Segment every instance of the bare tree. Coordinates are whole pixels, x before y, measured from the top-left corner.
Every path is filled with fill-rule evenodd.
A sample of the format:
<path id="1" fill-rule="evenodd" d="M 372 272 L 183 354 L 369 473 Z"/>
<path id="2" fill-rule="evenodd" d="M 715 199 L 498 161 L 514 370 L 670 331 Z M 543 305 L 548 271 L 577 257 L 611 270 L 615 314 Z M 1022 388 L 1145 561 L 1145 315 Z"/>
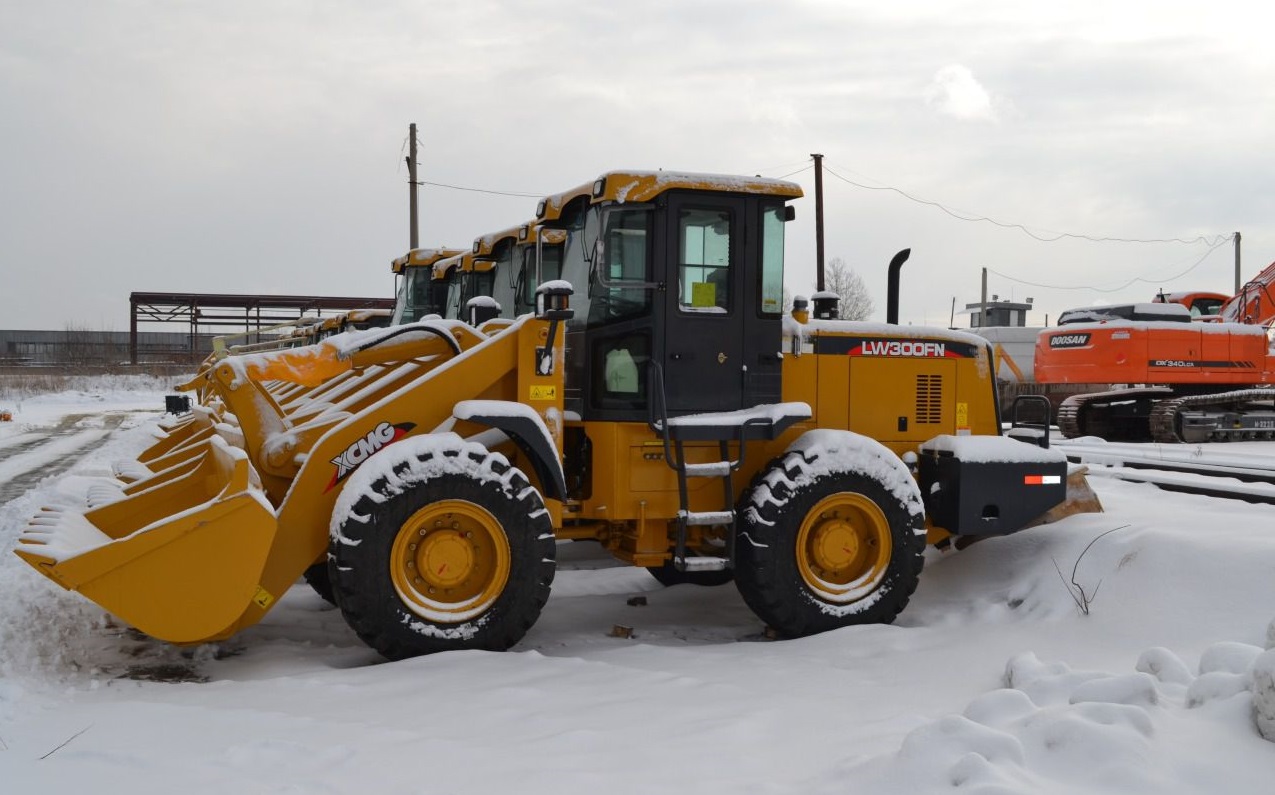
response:
<path id="1" fill-rule="evenodd" d="M 874 308 L 873 302 L 869 295 L 864 280 L 839 257 L 834 257 L 829 261 L 825 273 L 825 289 L 839 295 L 838 310 L 838 318 L 844 320 L 866 320 L 871 314 Z"/>

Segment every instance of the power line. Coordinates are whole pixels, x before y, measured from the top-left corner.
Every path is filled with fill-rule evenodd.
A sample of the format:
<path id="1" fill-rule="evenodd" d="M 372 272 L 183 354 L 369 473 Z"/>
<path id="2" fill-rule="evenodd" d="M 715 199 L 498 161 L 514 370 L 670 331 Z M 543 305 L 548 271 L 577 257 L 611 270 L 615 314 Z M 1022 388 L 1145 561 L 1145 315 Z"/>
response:
<path id="1" fill-rule="evenodd" d="M 972 213 L 963 214 L 947 207 L 941 203 L 916 197 L 898 188 L 890 186 L 878 186 L 866 185 L 844 177 L 832 170 L 825 163 L 824 170 L 841 181 L 861 189 L 893 192 L 913 202 L 937 208 L 952 217 L 966 222 L 986 222 L 1006 229 L 1017 229 L 1040 242 L 1054 242 L 1066 238 L 1085 240 L 1092 242 L 1112 242 L 1150 244 L 1177 243 L 1191 245 L 1201 242 L 1214 247 L 1231 239 L 1232 235 L 1222 235 L 1211 237 L 1200 236 L 1189 240 L 1180 238 L 1164 239 L 1146 239 L 1111 237 L 1103 237 L 1064 232 L 1050 232 L 1055 236 L 1049 237 L 1041 236 L 1022 224 L 1005 222 Z"/>
<path id="2" fill-rule="evenodd" d="M 813 163 L 809 163 L 801 168 L 775 178 L 776 179 L 785 179 L 813 168 Z"/>
<path id="3" fill-rule="evenodd" d="M 1073 286 L 1052 285 L 1032 282 L 1004 274 L 988 267 L 988 272 L 1017 283 L 1039 288 L 1061 290 L 1083 290 L 1096 292 L 1109 293 L 1119 292 L 1138 282 L 1149 284 L 1164 284 L 1183 277 L 1197 268 L 1229 239 L 1224 238 L 1212 244 L 1206 253 L 1185 270 L 1172 276 L 1153 279 L 1135 277 L 1117 287 L 1109 288 L 1103 288 L 1085 285 Z"/>
<path id="4" fill-rule="evenodd" d="M 756 170 L 751 173 L 762 174 L 771 171 L 777 171 L 785 169 L 793 168 L 800 165 L 811 166 L 811 158 L 807 158 L 801 161 L 792 162 Z"/>
<path id="5" fill-rule="evenodd" d="M 506 196 L 530 198 L 542 198 L 549 194 L 491 190 L 459 186 L 448 184 L 422 180 L 418 180 L 416 184 L 464 191 Z"/>

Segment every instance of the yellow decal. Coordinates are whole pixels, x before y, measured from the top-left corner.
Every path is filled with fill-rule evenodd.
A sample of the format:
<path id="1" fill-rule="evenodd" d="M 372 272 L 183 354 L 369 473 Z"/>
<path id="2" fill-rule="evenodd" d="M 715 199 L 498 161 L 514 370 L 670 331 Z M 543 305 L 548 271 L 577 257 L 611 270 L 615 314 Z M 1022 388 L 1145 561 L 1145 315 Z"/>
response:
<path id="1" fill-rule="evenodd" d="M 556 386 L 552 385 L 531 385 L 529 399 L 533 401 L 549 401 L 556 400 Z"/>
<path id="2" fill-rule="evenodd" d="M 716 306 L 716 284 L 712 282 L 698 282 L 691 285 L 691 306 L 696 307 L 712 307 Z"/>
<path id="3" fill-rule="evenodd" d="M 967 428 L 969 425 L 968 411 L 969 413 L 968 403 L 959 401 L 956 405 L 956 421 L 955 423 L 958 428 Z"/>
<path id="4" fill-rule="evenodd" d="M 268 609 L 274 600 L 274 597 L 264 589 L 258 586 L 252 600 L 256 604 L 263 609 Z"/>

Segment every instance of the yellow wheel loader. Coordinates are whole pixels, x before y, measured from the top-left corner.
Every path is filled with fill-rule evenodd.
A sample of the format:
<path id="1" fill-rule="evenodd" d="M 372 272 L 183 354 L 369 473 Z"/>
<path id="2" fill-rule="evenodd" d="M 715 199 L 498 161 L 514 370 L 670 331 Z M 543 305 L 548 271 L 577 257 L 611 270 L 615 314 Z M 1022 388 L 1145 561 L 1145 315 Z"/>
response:
<path id="1" fill-rule="evenodd" d="M 56 582 L 81 593 L 145 633 L 181 645 L 221 640 L 258 621 L 308 568 L 324 566 L 332 598 L 360 637 L 391 660 L 450 649 L 507 649 L 525 635 L 548 598 L 558 541 L 588 539 L 667 582 L 735 583 L 746 603 L 781 637 L 800 636 L 857 623 L 890 621 L 906 606 L 919 578 L 925 544 L 1015 532 L 1065 501 L 1068 464 L 1059 452 L 1001 436 L 991 349 L 982 338 L 950 330 L 823 320 L 827 306 L 783 312 L 783 238 L 798 185 L 770 179 L 656 172 L 615 172 L 541 202 L 536 224 L 562 237 L 561 279 L 538 284 L 535 309 L 487 335 L 462 322 L 430 319 L 395 327 L 337 335 L 314 346 L 225 358 L 204 375 L 238 425 L 216 423 L 209 438 L 188 445 L 115 501 L 82 512 L 48 509 L 31 520 L 16 553 Z"/>
<path id="2" fill-rule="evenodd" d="M 447 293 L 447 282 L 436 278 L 435 266 L 439 261 L 463 254 L 463 249 L 446 248 L 428 249 L 412 249 L 407 254 L 392 261 L 391 266 L 397 282 L 395 307 L 391 324 L 396 325 L 413 322 L 430 314 L 442 315 Z"/>
<path id="3" fill-rule="evenodd" d="M 565 230 L 548 228 L 537 222 L 531 222 L 496 233 L 482 236 L 474 240 L 473 253 L 476 261 L 492 262 L 492 267 L 480 272 L 475 267 L 462 292 L 462 302 L 468 307 L 483 297 L 493 299 L 486 306 L 499 317 L 511 319 L 535 311 L 535 292 L 540 283 L 559 279 L 561 270 L 562 248 L 566 238 Z M 472 311 L 463 318 L 473 325 L 479 325 L 488 318 L 488 312 Z"/>

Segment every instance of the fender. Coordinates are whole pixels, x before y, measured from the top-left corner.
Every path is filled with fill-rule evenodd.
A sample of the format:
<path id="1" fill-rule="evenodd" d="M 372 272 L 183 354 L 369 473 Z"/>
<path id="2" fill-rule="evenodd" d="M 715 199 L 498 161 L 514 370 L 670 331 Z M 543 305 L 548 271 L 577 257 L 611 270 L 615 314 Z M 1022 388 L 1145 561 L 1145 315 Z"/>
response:
<path id="1" fill-rule="evenodd" d="M 511 401 L 489 400 L 465 400 L 457 403 L 453 409 L 453 416 L 461 420 L 489 426 L 506 433 L 519 449 L 529 460 L 545 493 L 544 497 L 565 502 L 567 492 L 561 459 L 548 429 L 537 412 L 528 405 Z"/>

